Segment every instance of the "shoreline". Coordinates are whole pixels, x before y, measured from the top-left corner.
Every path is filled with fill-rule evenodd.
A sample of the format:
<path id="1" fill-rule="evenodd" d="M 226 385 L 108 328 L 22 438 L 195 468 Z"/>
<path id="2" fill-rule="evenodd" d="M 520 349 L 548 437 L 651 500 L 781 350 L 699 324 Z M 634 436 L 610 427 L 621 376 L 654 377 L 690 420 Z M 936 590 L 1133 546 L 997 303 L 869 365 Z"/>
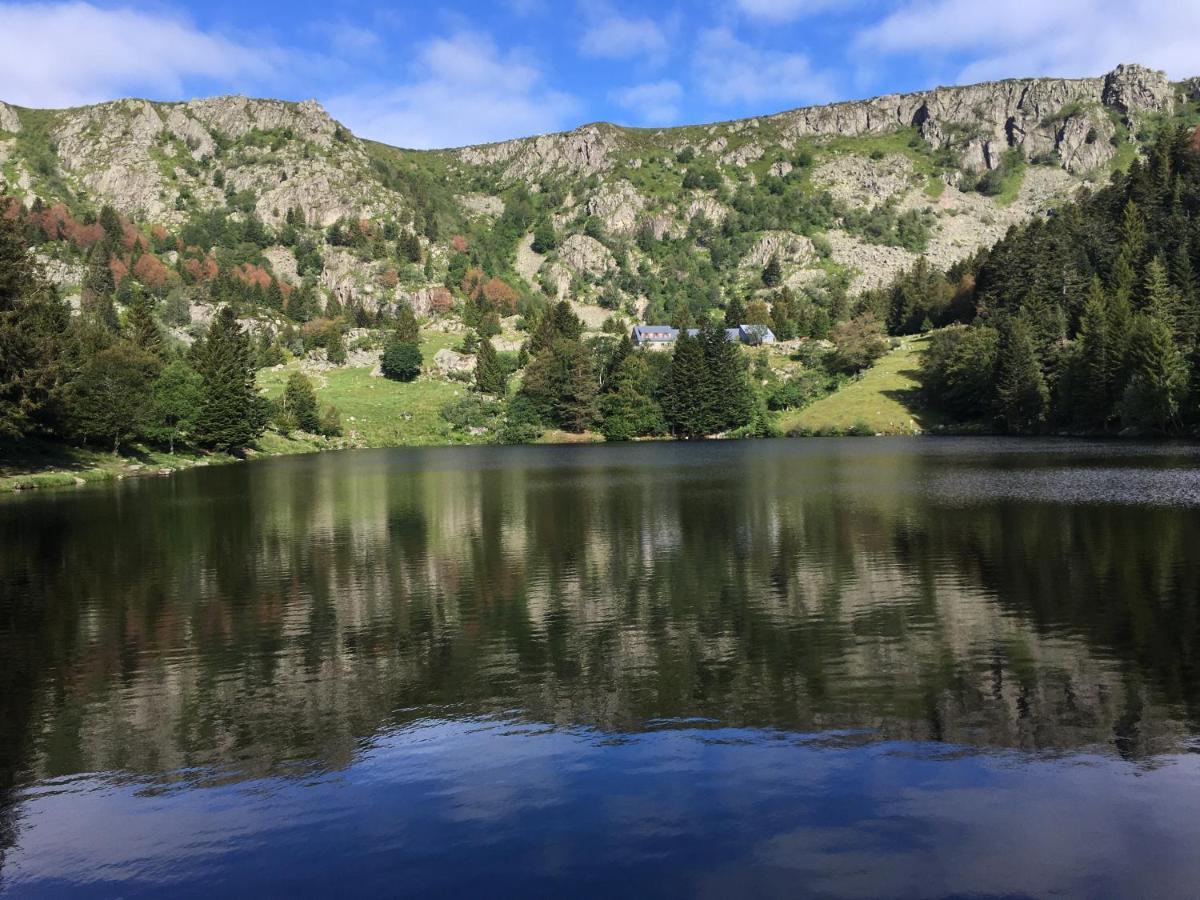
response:
<path id="1" fill-rule="evenodd" d="M 167 477 L 198 468 L 251 462 L 288 456 L 311 455 L 339 451 L 504 446 L 486 441 L 418 443 L 371 446 L 361 446 L 316 438 L 295 439 L 272 434 L 266 448 L 253 448 L 244 456 L 216 453 L 167 453 L 141 449 L 128 456 L 41 441 L 39 446 L 55 456 L 74 457 L 74 464 L 15 467 L 0 454 L 0 495 L 59 490 L 135 478 Z M 991 438 L 1017 440 L 1058 440 L 1116 442 L 1139 441 L 1166 444 L 1196 445 L 1198 441 L 1140 435 L 1076 434 L 1013 435 L 965 429 L 867 434 L 862 432 L 789 434 L 754 438 L 713 437 L 696 442 L 740 440 L 805 440 L 827 438 L 902 438 L 916 440 L 931 438 Z M 571 446 L 608 444 L 599 435 L 552 432 L 550 439 L 515 446 Z M 672 442 L 670 438 L 650 438 L 619 443 L 635 444 Z M 24 450 L 35 457 L 36 451 Z"/>

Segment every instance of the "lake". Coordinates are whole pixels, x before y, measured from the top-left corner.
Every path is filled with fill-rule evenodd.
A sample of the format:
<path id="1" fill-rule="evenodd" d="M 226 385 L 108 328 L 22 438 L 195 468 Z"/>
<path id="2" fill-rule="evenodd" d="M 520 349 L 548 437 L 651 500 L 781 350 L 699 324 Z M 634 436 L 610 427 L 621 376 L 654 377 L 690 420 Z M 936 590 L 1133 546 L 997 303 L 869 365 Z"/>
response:
<path id="1" fill-rule="evenodd" d="M 16 896 L 707 896 L 1197 896 L 1200 860 L 1200 449 L 1183 445 L 931 438 L 368 451 L 293 457 L 0 500 L 0 891 Z"/>

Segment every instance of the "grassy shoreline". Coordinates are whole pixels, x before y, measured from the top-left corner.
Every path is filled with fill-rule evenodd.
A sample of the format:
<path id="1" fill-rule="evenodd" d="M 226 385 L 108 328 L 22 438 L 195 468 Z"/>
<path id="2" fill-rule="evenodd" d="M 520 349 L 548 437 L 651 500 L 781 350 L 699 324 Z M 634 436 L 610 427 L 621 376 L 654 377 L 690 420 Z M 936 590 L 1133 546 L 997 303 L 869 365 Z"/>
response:
<path id="1" fill-rule="evenodd" d="M 285 436 L 269 430 L 245 456 L 250 459 L 348 449 L 486 444 L 488 438 L 453 427 L 440 416 L 442 406 L 471 392 L 467 384 L 425 376 L 407 385 L 376 377 L 367 368 L 343 368 L 311 373 L 320 403 L 337 405 L 341 413 L 345 437 L 330 439 L 300 434 Z M 919 405 L 914 374 L 925 346 L 924 337 L 906 340 L 859 377 L 832 394 L 804 408 L 777 414 L 775 422 L 781 432 L 790 436 L 855 435 L 914 435 L 931 432 L 941 422 Z M 233 456 L 185 450 L 174 454 L 142 445 L 133 445 L 118 457 L 106 450 L 76 447 L 43 440 L 0 447 L 0 493 L 73 486 L 136 477 L 171 474 L 201 466 L 228 464 L 242 460 Z M 289 373 L 300 365 L 296 362 L 259 373 L 260 388 L 269 397 L 280 396 Z M 599 435 L 548 431 L 537 443 L 546 444 L 592 443 L 603 440 Z M 450 343 L 448 336 L 439 335 L 424 346 L 427 363 L 437 349 Z"/>

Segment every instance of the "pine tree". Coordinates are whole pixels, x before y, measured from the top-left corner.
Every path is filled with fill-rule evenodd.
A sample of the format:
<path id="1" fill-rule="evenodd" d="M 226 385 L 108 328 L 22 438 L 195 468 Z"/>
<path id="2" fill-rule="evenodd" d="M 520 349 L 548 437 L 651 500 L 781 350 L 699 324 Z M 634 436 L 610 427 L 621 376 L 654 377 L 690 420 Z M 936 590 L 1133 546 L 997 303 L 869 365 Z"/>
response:
<path id="1" fill-rule="evenodd" d="M 202 378 L 202 401 L 196 425 L 196 437 L 202 445 L 221 451 L 240 452 L 250 445 L 261 433 L 265 425 L 263 405 L 256 391 L 255 374 L 248 335 L 242 331 L 232 308 L 225 305 L 213 320 L 205 337 L 193 347 L 196 368 Z"/>
<path id="2" fill-rule="evenodd" d="M 1012 319 L 1002 331 L 998 354 L 997 389 L 1001 417 L 1009 431 L 1020 433 L 1037 431 L 1046 416 L 1049 394 L 1037 355 L 1030 327 L 1023 315 Z"/>
<path id="3" fill-rule="evenodd" d="M 775 287 L 782 283 L 782 268 L 781 263 L 777 254 L 773 254 L 770 258 L 762 273 L 762 282 L 767 287 Z"/>
<path id="4" fill-rule="evenodd" d="M 710 433 L 736 429 L 746 424 L 753 413 L 753 394 L 746 373 L 745 360 L 738 345 L 729 341 L 724 331 L 709 320 L 701 326 L 699 337 L 703 348 L 705 378 L 702 390 Z"/>
<path id="5" fill-rule="evenodd" d="M 725 324 L 729 327 L 737 327 L 745 322 L 745 306 L 740 296 L 735 293 L 726 306 L 724 317 Z"/>
<path id="6" fill-rule="evenodd" d="M 50 402 L 66 375 L 63 357 L 69 322 L 68 310 L 26 249 L 16 221 L 0 216 L 0 437 L 19 437 L 32 431 L 51 406 Z"/>
<path id="7" fill-rule="evenodd" d="M 158 358 L 163 357 L 164 347 L 162 332 L 154 316 L 155 301 L 152 296 L 139 289 L 135 293 L 129 308 L 124 330 L 127 340 L 146 354 Z"/>
<path id="8" fill-rule="evenodd" d="M 694 337 L 685 332 L 681 332 L 674 348 L 671 363 L 665 375 L 661 391 L 661 403 L 664 414 L 675 436 L 682 439 L 694 439 L 703 437 L 710 433 L 710 422 L 703 397 L 706 374 L 704 351 L 699 337 Z"/>
<path id="9" fill-rule="evenodd" d="M 476 387 L 482 393 L 503 397 L 507 378 L 494 347 L 489 339 L 482 339 L 479 344 L 476 354 Z"/>
<path id="10" fill-rule="evenodd" d="M 1077 339 L 1077 350 L 1081 372 L 1081 408 L 1079 417 L 1086 427 L 1101 429 L 1105 428 L 1113 406 L 1113 387 L 1109 365 L 1111 351 L 1108 318 L 1108 300 L 1098 279 L 1094 279 L 1082 311 Z"/>
<path id="11" fill-rule="evenodd" d="M 416 344 L 420 344 L 420 333 L 419 326 L 411 305 L 405 302 L 401 302 L 398 307 L 393 335 L 396 340 Z"/>
<path id="12" fill-rule="evenodd" d="M 1180 407 L 1187 388 L 1187 364 L 1176 346 L 1170 326 L 1150 311 L 1135 318 L 1129 346 L 1129 379 L 1121 404 L 1121 416 L 1123 425 L 1143 431 L 1166 433 L 1178 423 Z"/>

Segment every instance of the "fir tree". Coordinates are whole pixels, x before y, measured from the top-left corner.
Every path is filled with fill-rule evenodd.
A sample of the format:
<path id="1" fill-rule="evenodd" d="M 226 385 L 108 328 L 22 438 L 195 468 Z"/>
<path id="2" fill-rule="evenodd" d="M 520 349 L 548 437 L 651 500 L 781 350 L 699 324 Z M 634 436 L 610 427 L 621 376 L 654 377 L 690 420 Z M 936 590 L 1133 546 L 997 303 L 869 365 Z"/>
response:
<path id="1" fill-rule="evenodd" d="M 476 354 L 476 368 L 475 373 L 477 389 L 482 393 L 503 397 L 507 378 L 504 369 L 490 340 L 486 338 L 480 341 Z"/>
<path id="2" fill-rule="evenodd" d="M 205 337 L 193 347 L 195 366 L 202 379 L 202 399 L 195 430 L 197 439 L 202 445 L 224 452 L 241 452 L 260 435 L 265 425 L 264 408 L 255 386 L 255 373 L 248 336 L 243 332 L 231 307 L 225 305 L 214 318 Z"/>
<path id="3" fill-rule="evenodd" d="M 778 286 L 782 281 L 782 268 L 781 263 L 777 254 L 773 254 L 770 258 L 762 273 L 762 281 L 765 286 L 771 288 Z"/>
<path id="4" fill-rule="evenodd" d="M 67 340 L 69 311 L 26 250 L 17 223 L 0 215 L 0 437 L 19 437 L 32 431 L 51 407 L 51 401 L 67 374 L 63 356 Z"/>
<path id="5" fill-rule="evenodd" d="M 727 304 L 724 316 L 724 322 L 729 327 L 737 327 L 745 322 L 745 306 L 739 295 L 735 294 Z"/>
<path id="6" fill-rule="evenodd" d="M 1000 415 L 1008 430 L 1017 433 L 1036 432 L 1045 418 L 1049 394 L 1037 355 L 1030 327 L 1023 315 L 1009 321 L 1002 331 L 997 363 L 997 393 Z"/>
<path id="7" fill-rule="evenodd" d="M 416 344 L 420 344 L 420 332 L 418 323 L 410 304 L 402 302 L 398 307 L 393 335 L 396 340 Z"/>
<path id="8" fill-rule="evenodd" d="M 1081 403 L 1080 418 L 1086 427 L 1103 429 L 1107 424 L 1113 405 L 1113 373 L 1109 368 L 1111 357 L 1108 302 L 1099 280 L 1094 279 L 1088 297 L 1083 307 L 1077 339 L 1077 344 L 1081 373 Z"/>
<path id="9" fill-rule="evenodd" d="M 699 337 L 692 336 L 685 331 L 680 333 L 674 348 L 671 363 L 666 373 L 661 390 L 661 406 L 674 436 L 683 439 L 701 438 L 710 433 L 710 420 L 704 401 L 704 389 L 706 378 L 704 351 Z"/>
<path id="10" fill-rule="evenodd" d="M 1121 420 L 1125 426 L 1148 432 L 1167 432 L 1176 423 L 1187 387 L 1187 371 L 1185 362 L 1176 345 L 1169 325 L 1150 311 L 1135 318 L 1129 346 L 1129 379 L 1121 404 Z"/>
<path id="11" fill-rule="evenodd" d="M 164 349 L 162 332 L 154 316 L 155 301 L 152 296 L 139 289 L 135 293 L 130 304 L 124 329 L 127 340 L 146 354 L 159 358 L 163 357 Z"/>
<path id="12" fill-rule="evenodd" d="M 626 441 L 641 436 L 663 434 L 666 429 L 662 408 L 647 389 L 648 381 L 647 364 L 640 354 L 627 354 L 617 365 L 610 381 L 610 391 L 604 394 L 600 401 L 601 422 L 600 429 L 608 441 Z"/>

